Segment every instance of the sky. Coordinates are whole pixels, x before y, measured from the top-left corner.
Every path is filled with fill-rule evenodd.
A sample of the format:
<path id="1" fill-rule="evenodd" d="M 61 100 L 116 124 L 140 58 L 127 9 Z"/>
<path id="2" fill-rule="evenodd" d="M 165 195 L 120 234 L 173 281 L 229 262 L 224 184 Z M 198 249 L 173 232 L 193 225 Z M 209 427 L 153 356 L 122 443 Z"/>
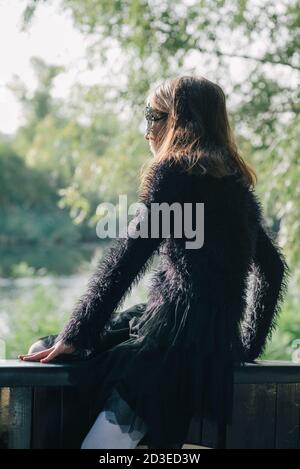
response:
<path id="1" fill-rule="evenodd" d="M 40 5 L 31 27 L 25 32 L 21 32 L 21 16 L 26 4 L 25 0 L 0 0 L 0 128 L 0 132 L 12 134 L 20 124 L 22 118 L 21 109 L 12 93 L 7 86 L 12 80 L 14 75 L 18 75 L 30 89 L 34 89 L 36 82 L 30 63 L 30 58 L 34 56 L 40 57 L 47 62 L 55 64 L 64 64 L 69 71 L 56 79 L 54 92 L 55 96 L 66 96 L 72 84 L 77 81 L 88 84 L 92 84 L 99 80 L 99 71 L 90 72 L 86 71 L 84 58 L 87 42 L 83 35 L 73 27 L 70 15 L 58 11 L 57 4 L 49 5 Z"/>

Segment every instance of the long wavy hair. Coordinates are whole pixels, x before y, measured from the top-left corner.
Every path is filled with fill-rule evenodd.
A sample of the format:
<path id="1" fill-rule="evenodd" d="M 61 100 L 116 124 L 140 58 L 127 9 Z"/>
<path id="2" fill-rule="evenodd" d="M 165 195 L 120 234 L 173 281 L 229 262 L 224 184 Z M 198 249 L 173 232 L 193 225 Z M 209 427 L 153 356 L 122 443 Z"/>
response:
<path id="1" fill-rule="evenodd" d="M 185 75 L 170 79 L 164 81 L 148 94 L 145 104 L 150 103 L 152 107 L 158 114 L 165 115 L 156 137 L 157 150 L 154 156 L 141 167 L 140 192 L 146 192 L 149 184 L 151 175 L 155 169 L 156 164 L 163 160 L 170 159 L 181 161 L 188 161 L 187 171 L 199 174 L 207 173 L 216 177 L 221 177 L 232 174 L 238 174 L 242 182 L 248 187 L 254 187 L 257 182 L 257 176 L 255 171 L 240 155 L 230 126 L 227 112 L 225 95 L 221 87 L 202 76 L 192 76 Z"/>

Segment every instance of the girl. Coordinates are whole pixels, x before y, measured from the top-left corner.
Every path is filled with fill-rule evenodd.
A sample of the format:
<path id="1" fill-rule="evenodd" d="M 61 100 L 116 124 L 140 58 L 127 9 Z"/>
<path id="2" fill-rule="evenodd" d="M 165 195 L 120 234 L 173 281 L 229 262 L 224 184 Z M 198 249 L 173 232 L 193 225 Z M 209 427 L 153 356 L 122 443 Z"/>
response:
<path id="1" fill-rule="evenodd" d="M 84 358 L 75 375 L 89 390 L 93 405 L 95 420 L 81 447 L 86 448 L 134 448 L 144 438 L 150 447 L 181 448 L 192 419 L 208 418 L 221 425 L 231 422 L 234 366 L 254 360 L 261 355 L 273 330 L 287 286 L 288 267 L 282 253 L 265 226 L 261 205 L 254 191 L 257 175 L 239 154 L 229 125 L 224 94 L 220 86 L 201 76 L 182 76 L 165 81 L 148 95 L 145 115 L 148 124 L 146 135 L 153 157 L 142 174 L 139 200 L 147 210 L 138 210 L 134 220 L 137 227 L 148 221 L 148 237 L 128 236 L 115 240 L 90 281 L 88 289 L 76 306 L 69 321 L 59 335 L 43 338 L 29 350 L 29 354 L 19 356 L 25 360 L 39 360 L 45 363 L 69 353 Z M 113 314 L 149 266 L 155 252 L 160 255 L 160 265 L 152 278 L 148 301 L 118 315 Z M 167 235 L 158 230 L 153 215 L 158 204 L 164 204 L 163 221 L 173 203 L 178 203 L 185 217 L 178 218 L 174 211 Z M 102 351 L 103 341 L 117 325 L 128 325 L 129 335 L 119 342 Z M 187 243 L 191 231 L 203 237 L 201 247 Z M 204 223 L 195 225 L 199 203 L 204 205 Z M 183 225 L 189 214 L 192 221 L 192 228 Z M 184 228 L 178 237 L 178 227 Z"/>

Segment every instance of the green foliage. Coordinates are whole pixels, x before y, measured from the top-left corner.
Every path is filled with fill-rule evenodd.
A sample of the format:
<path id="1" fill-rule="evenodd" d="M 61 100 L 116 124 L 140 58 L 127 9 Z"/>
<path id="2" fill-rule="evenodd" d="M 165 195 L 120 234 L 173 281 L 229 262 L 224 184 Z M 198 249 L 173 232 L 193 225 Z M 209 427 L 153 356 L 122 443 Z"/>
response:
<path id="1" fill-rule="evenodd" d="M 293 301 L 291 297 L 285 302 L 285 306 L 278 320 L 278 326 L 271 341 L 269 343 L 265 353 L 262 358 L 269 360 L 291 360 L 293 349 L 294 351 L 293 345 L 294 341 L 299 340 L 299 315 L 298 308 L 294 306 L 299 304 L 300 297 L 298 293 L 296 301 Z"/>
<path id="2" fill-rule="evenodd" d="M 48 287 L 38 286 L 33 288 L 30 293 L 30 297 L 22 296 L 16 300 L 11 308 L 9 315 L 5 318 L 9 332 L 1 337 L 6 342 L 6 358 L 17 358 L 18 354 L 27 352 L 30 345 L 40 337 L 50 334 L 55 334 L 59 332 L 66 318 L 61 314 L 58 313 L 59 309 L 59 304 L 57 291 Z"/>
<path id="3" fill-rule="evenodd" d="M 20 262 L 20 263 L 13 265 L 11 271 L 12 277 L 17 278 L 30 278 L 30 277 L 34 278 L 36 277 L 45 275 L 47 272 L 45 268 L 37 270 L 30 266 L 25 262 Z"/>
<path id="4" fill-rule="evenodd" d="M 253 158 L 260 170 L 259 177 L 259 192 L 264 202 L 265 212 L 270 225 L 274 230 L 279 232 L 278 238 L 281 246 L 283 246 L 287 256 L 289 264 L 299 284 L 300 280 L 300 255 L 299 251 L 300 229 L 300 151 L 299 144 L 300 124 L 299 117 L 286 126 L 284 134 L 277 134 L 270 147 L 264 150 L 258 150 L 253 153 Z"/>
<path id="5" fill-rule="evenodd" d="M 0 244 L 4 245 L 20 243 L 34 243 L 41 242 L 45 243 L 66 241 L 71 242 L 78 240 L 79 234 L 73 225 L 67 212 L 58 208 L 58 195 L 54 187 L 50 184 L 46 173 L 36 168 L 28 167 L 23 159 L 15 153 L 10 143 L 1 143 L 0 149 Z"/>
<path id="6" fill-rule="evenodd" d="M 37 205 L 41 205 L 47 203 L 51 200 L 55 201 L 57 197 L 55 192 L 48 183 L 46 174 L 34 168 L 28 168 L 23 158 L 16 153 L 12 147 L 12 143 L 4 142 L 0 142 L 0 199 L 1 207 L 13 207 L 20 206 L 29 209 Z"/>
<path id="7" fill-rule="evenodd" d="M 13 142 L 0 147 L 0 197 L 2 213 L 0 231 L 1 240 L 7 242 L 14 238 L 21 242 L 20 231 L 32 242 L 48 239 L 54 242 L 69 239 L 92 239 L 98 218 L 97 207 L 102 201 L 117 203 L 119 194 L 128 194 L 130 203 L 135 198 L 138 182 L 138 171 L 148 151 L 138 127 L 141 121 L 145 97 L 152 86 L 165 78 L 188 73 L 202 74 L 219 83 L 225 90 L 231 120 L 242 155 L 255 167 L 258 177 L 257 190 L 261 197 L 269 226 L 276 232 L 293 274 L 289 295 L 280 320 L 280 326 L 266 353 L 269 358 L 288 358 L 291 341 L 300 336 L 297 318 L 299 307 L 300 261 L 299 242 L 300 233 L 299 114 L 299 0 L 265 1 L 241 0 L 234 2 L 227 0 L 152 1 L 60 0 L 61 9 L 71 13 L 76 27 L 90 40 L 86 58 L 89 66 L 110 66 L 112 44 L 118 44 L 121 68 L 122 77 L 116 85 L 87 87 L 75 86 L 68 100 L 57 100 L 52 97 L 53 81 L 64 69 L 35 58 L 31 61 L 39 84 L 32 95 L 20 80 L 15 80 L 12 88 L 25 110 L 26 122 L 18 131 Z M 24 15 L 24 28 L 29 27 L 42 0 L 28 0 Z M 241 75 L 235 65 L 241 62 L 245 65 Z M 116 71 L 108 68 L 108 76 Z"/>
<path id="8" fill-rule="evenodd" d="M 18 80 L 11 88 L 26 108 L 27 121 L 18 131 L 11 145 L 14 152 L 24 156 L 19 161 L 27 172 L 41 176 L 40 180 L 47 179 L 45 186 L 52 189 L 54 197 L 50 202 L 52 210 L 63 209 L 64 216 L 68 212 L 73 224 L 78 227 L 77 232 L 86 239 L 92 239 L 94 226 L 98 218 L 96 214 L 97 207 L 102 201 L 117 202 L 116 187 L 131 199 L 135 198 L 138 185 L 136 175 L 145 157 L 146 146 L 139 132 L 133 126 L 129 126 L 120 120 L 114 107 L 107 87 L 97 85 L 88 88 L 78 85 L 73 88 L 68 102 L 56 101 L 51 94 L 52 83 L 60 69 L 51 65 L 46 65 L 42 60 L 34 59 L 33 62 L 38 84 L 34 93 L 29 97 L 25 85 Z M 39 194 L 43 191 L 33 181 L 32 190 Z M 41 226 L 41 236 L 45 235 Z M 36 237 L 33 233 L 29 240 Z M 13 159 L 9 154 L 8 161 Z M 70 234 L 66 232 L 66 238 Z"/>
<path id="9" fill-rule="evenodd" d="M 24 244 L 5 246 L 0 249 L 0 278 L 7 279 L 12 279 L 20 277 L 28 277 L 33 278 L 37 277 L 54 276 L 67 277 L 71 275 L 86 272 L 89 268 L 89 264 L 95 250 L 95 244 L 78 243 L 74 244 L 66 243 L 51 243 L 47 244 L 40 241 L 39 244 Z M 96 248 L 101 252 L 107 243 L 102 240 Z"/>
<path id="10" fill-rule="evenodd" d="M 0 210 L 0 243 L 4 245 L 23 243 L 41 243 L 46 244 L 59 242 L 72 243 L 79 240 L 79 235 L 67 214 L 60 210 L 45 206 L 34 209 L 28 209 L 21 207 L 14 207 L 4 210 Z"/>

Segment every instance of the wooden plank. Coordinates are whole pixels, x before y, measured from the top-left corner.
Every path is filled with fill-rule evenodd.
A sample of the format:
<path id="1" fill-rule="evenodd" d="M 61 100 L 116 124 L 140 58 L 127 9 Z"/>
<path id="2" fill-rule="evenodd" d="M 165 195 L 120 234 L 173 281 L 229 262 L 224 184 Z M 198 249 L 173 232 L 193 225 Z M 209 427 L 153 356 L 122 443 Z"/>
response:
<path id="1" fill-rule="evenodd" d="M 31 449 L 50 449 L 61 448 L 61 425 L 62 403 L 61 397 L 62 391 L 62 387 L 51 387 L 42 386 L 34 388 L 33 401 L 33 421 L 31 439 Z"/>
<path id="2" fill-rule="evenodd" d="M 31 426 L 32 420 L 32 389 L 29 387 L 7 388 L 0 388 L 0 446 L 4 449 L 29 449 L 30 447 Z"/>
<path id="3" fill-rule="evenodd" d="M 297 363 L 285 361 L 258 361 L 254 363 L 245 364 L 245 366 L 240 366 L 235 369 L 234 380 L 235 384 L 245 384 L 280 383 L 300 383 L 300 363 Z"/>
<path id="4" fill-rule="evenodd" d="M 75 363 L 62 363 L 52 364 L 50 363 L 44 364 L 40 362 L 26 362 L 21 360 L 7 359 L 0 359 L 0 387 L 33 386 L 69 386 L 72 384 L 70 380 L 70 370 L 77 366 Z"/>
<path id="5" fill-rule="evenodd" d="M 0 449 L 7 449 L 8 447 L 9 424 L 10 420 L 9 416 L 10 416 L 9 410 L 10 394 L 10 387 L 2 387 L 0 390 Z"/>
<path id="6" fill-rule="evenodd" d="M 85 402 L 79 400 L 70 378 L 71 371 L 76 372 L 79 363 L 61 363 L 45 364 L 34 362 L 24 362 L 20 360 L 0 360 L 0 449 L 17 445 L 28 447 L 28 429 L 31 423 L 32 388 L 36 387 L 33 394 L 34 401 L 33 405 L 32 446 L 41 448 L 78 447 L 79 441 L 86 430 L 89 410 L 85 413 Z M 268 448 L 272 447 L 293 448 L 300 445 L 299 411 L 300 364 L 284 361 L 258 361 L 235 369 L 235 391 L 233 423 L 228 429 L 228 434 L 208 420 L 204 420 L 202 426 L 198 423 L 192 422 L 188 433 L 189 443 L 202 444 L 209 447 L 222 447 L 225 438 L 227 447 L 256 448 Z M 80 430 L 74 430 L 75 422 L 80 420 Z"/>
<path id="7" fill-rule="evenodd" d="M 267 449 L 275 447 L 275 427 L 276 405 L 276 385 L 272 384 L 239 384 L 235 386 L 235 393 L 232 424 L 227 426 L 227 435 L 226 448 L 260 449 L 263 448 Z"/>
<path id="8" fill-rule="evenodd" d="M 287 449 L 299 448 L 300 422 L 300 384 L 279 384 L 277 387 L 277 410 L 276 433 L 276 448 Z"/>
<path id="9" fill-rule="evenodd" d="M 0 386 L 4 387 L 15 386 L 70 386 L 78 383 L 75 382 L 71 383 L 70 376 L 70 372 L 77 368 L 79 364 L 75 362 L 69 363 L 51 363 L 45 364 L 38 362 L 25 362 L 21 360 L 9 359 L 2 359 L 0 362 Z M 251 383 L 300 383 L 300 364 L 286 361 L 258 361 L 253 364 L 248 364 L 236 368 L 234 378 L 236 384 Z"/>

